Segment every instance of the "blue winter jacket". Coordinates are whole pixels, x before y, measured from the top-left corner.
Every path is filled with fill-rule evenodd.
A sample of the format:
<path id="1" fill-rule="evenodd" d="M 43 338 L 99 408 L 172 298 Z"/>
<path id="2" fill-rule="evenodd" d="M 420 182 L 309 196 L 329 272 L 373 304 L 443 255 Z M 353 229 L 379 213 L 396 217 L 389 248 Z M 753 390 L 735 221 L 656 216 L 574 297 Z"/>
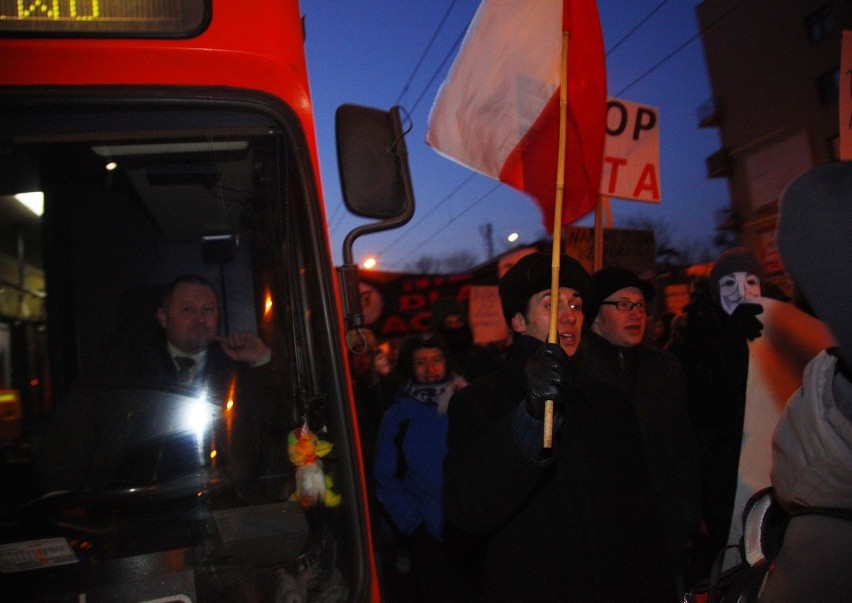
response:
<path id="1" fill-rule="evenodd" d="M 410 396 L 410 383 L 397 394 L 395 404 L 387 410 L 382 420 L 376 444 L 374 473 L 377 497 L 398 529 L 405 534 L 411 534 L 422 524 L 435 539 L 441 540 L 444 520 L 442 507 L 443 465 L 447 450 L 448 419 L 446 414 L 438 414 L 438 405 L 429 401 L 422 401 Z"/>

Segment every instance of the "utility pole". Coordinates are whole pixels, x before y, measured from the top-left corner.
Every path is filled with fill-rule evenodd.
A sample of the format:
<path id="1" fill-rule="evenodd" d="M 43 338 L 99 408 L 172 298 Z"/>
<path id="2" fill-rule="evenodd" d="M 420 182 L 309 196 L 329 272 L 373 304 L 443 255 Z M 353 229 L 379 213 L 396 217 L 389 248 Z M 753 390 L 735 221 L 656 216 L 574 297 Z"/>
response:
<path id="1" fill-rule="evenodd" d="M 493 228 L 492 227 L 492 223 L 488 223 L 480 225 L 479 230 L 480 234 L 483 238 L 485 246 L 486 256 L 486 261 L 490 260 L 494 255 L 494 249 L 492 235 Z"/>

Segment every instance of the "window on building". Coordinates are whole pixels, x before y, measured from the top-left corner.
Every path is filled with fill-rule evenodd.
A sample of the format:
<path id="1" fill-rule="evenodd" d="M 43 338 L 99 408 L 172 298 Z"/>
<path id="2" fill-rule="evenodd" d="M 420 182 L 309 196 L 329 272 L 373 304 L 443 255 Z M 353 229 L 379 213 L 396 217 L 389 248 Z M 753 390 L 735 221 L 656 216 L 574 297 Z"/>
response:
<path id="1" fill-rule="evenodd" d="M 840 75 L 839 68 L 833 70 L 822 74 L 816 80 L 820 101 L 824 105 L 838 102 L 839 96 Z"/>
<path id="2" fill-rule="evenodd" d="M 807 16 L 805 20 L 809 40 L 812 44 L 816 44 L 827 37 L 835 31 L 835 22 L 829 5 L 825 4 L 821 8 Z"/>

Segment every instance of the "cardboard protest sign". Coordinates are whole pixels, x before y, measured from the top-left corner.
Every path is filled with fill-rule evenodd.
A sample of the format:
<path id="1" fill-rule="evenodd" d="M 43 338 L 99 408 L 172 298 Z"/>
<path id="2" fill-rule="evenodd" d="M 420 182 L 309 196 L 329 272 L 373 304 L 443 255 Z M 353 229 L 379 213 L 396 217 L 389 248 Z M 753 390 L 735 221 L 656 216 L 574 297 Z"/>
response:
<path id="1" fill-rule="evenodd" d="M 657 203 L 661 201 L 660 180 L 659 124 L 659 110 L 655 107 L 635 103 L 620 99 L 610 98 L 607 104 L 607 135 L 605 140 L 604 159 L 601 181 L 600 192 L 603 196 Z"/>

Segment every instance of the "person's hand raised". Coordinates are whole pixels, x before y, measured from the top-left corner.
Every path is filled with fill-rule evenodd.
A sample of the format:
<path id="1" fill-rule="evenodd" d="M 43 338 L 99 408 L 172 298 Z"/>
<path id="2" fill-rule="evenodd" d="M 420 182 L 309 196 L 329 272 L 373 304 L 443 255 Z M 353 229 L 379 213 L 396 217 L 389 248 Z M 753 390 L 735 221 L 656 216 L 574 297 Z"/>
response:
<path id="1" fill-rule="evenodd" d="M 539 420 L 543 420 L 545 412 L 545 402 L 551 399 L 554 403 L 554 412 L 559 412 L 567 396 L 567 391 L 571 382 L 570 359 L 560 345 L 555 343 L 544 343 L 527 362 L 524 370 L 524 374 L 528 392 L 524 402 L 527 413 L 532 417 Z"/>
<path id="2" fill-rule="evenodd" d="M 249 332 L 240 332 L 238 333 L 232 333 L 224 336 L 218 335 L 214 338 L 221 346 L 225 354 L 234 361 L 241 362 L 254 366 L 268 362 L 271 356 L 271 350 L 256 334 Z"/>
<path id="3" fill-rule="evenodd" d="M 751 341 L 761 336 L 764 325 L 756 316 L 763 312 L 763 306 L 755 303 L 740 303 L 734 310 L 730 317 L 731 330 L 735 333 L 742 336 Z"/>

